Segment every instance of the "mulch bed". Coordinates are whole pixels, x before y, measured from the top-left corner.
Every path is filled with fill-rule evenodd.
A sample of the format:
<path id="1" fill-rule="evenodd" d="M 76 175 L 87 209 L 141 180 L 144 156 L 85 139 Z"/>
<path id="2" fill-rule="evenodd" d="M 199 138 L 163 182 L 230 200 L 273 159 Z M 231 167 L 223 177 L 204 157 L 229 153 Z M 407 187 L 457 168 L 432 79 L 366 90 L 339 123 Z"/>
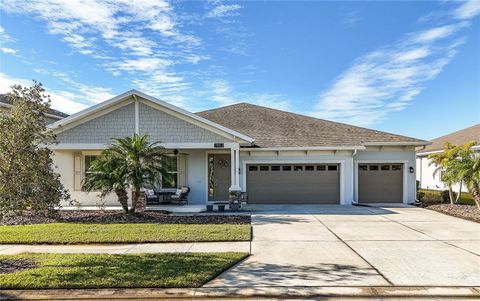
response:
<path id="1" fill-rule="evenodd" d="M 436 204 L 434 205 L 430 205 L 425 207 L 425 208 L 439 212 L 456 217 L 480 223 L 480 210 L 475 206 L 468 205 L 448 204 Z"/>
<path id="2" fill-rule="evenodd" d="M 169 215 L 169 211 L 146 211 L 133 214 L 126 214 L 121 211 L 107 211 L 73 210 L 71 211 L 57 211 L 55 215 L 51 216 L 35 214 L 32 212 L 26 212 L 21 216 L 13 216 L 5 217 L 0 223 L 0 225 L 42 224 L 47 223 L 93 223 L 110 224 L 133 223 L 150 223 L 173 224 L 249 224 L 252 218 L 248 215 L 214 215 L 208 214 L 186 215 Z"/>
<path id="3" fill-rule="evenodd" d="M 0 259 L 0 274 L 14 273 L 17 272 L 29 269 L 36 268 L 38 265 L 35 261 L 27 259 Z"/>

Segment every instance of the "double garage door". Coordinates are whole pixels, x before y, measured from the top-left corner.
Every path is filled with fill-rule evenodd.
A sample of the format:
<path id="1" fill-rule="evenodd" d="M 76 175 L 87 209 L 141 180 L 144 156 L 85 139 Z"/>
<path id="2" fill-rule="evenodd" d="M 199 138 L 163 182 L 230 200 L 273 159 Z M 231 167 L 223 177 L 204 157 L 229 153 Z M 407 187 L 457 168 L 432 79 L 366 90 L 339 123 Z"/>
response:
<path id="1" fill-rule="evenodd" d="M 340 204 L 340 166 L 335 164 L 253 164 L 247 166 L 246 185 L 247 183 L 248 200 L 249 204 Z M 380 164 L 358 164 L 358 203 L 403 203 L 403 164 L 384 163 Z"/>
<path id="2" fill-rule="evenodd" d="M 338 204 L 340 192 L 340 169 L 338 164 L 283 164 L 281 165 L 247 165 L 247 182 L 248 202 L 251 204 Z"/>

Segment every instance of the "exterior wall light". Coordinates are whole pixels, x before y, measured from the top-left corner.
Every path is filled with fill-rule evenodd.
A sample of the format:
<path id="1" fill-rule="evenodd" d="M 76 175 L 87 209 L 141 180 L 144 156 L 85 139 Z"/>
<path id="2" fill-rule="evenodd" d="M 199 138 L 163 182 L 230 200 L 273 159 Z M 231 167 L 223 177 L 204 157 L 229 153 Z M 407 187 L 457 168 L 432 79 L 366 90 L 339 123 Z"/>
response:
<path id="1" fill-rule="evenodd" d="M 414 173 L 414 167 L 410 166 L 409 168 L 409 172 L 412 173 Z"/>

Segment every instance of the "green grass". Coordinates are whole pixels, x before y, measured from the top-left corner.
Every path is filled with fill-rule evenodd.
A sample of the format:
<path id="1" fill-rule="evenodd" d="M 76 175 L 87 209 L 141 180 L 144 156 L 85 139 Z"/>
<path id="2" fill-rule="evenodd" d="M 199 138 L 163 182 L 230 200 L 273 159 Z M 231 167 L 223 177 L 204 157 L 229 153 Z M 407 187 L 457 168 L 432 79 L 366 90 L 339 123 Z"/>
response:
<path id="1" fill-rule="evenodd" d="M 79 244 L 102 243 L 139 243 L 162 242 L 196 242 L 219 241 L 247 241 L 251 239 L 250 224 L 130 224 L 86 224 L 64 223 L 53 223 L 51 224 L 23 225 L 7 226 L 0 226 L 0 244 L 12 243 L 19 244 Z"/>
<path id="2" fill-rule="evenodd" d="M 419 188 L 418 192 L 424 192 L 425 194 L 424 200 L 430 202 L 435 202 L 442 203 L 442 197 L 441 195 L 442 191 L 440 190 L 420 189 Z M 458 204 L 469 205 L 475 205 L 475 203 L 471 194 L 467 192 L 462 192 L 460 196 L 460 198 Z"/>
<path id="3" fill-rule="evenodd" d="M 0 260 L 26 258 L 35 260 L 38 264 L 37 268 L 9 274 L 0 274 L 0 289 L 34 289 L 57 288 L 83 288 L 134 287 L 157 287 L 161 288 L 180 287 L 198 287 L 204 284 L 247 256 L 246 253 L 187 253 L 118 255 L 106 254 L 37 254 L 1 255 Z"/>

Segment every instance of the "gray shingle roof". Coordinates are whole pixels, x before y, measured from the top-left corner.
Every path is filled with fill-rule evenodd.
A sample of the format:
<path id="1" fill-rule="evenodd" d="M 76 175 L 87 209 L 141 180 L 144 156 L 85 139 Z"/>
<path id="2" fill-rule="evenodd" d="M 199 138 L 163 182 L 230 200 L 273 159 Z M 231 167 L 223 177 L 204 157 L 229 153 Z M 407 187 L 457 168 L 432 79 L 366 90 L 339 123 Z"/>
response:
<path id="1" fill-rule="evenodd" d="M 261 147 L 307 147 L 330 146 L 359 146 L 366 142 L 386 142 L 390 143 L 395 142 L 404 143 L 411 142 L 415 143 L 427 141 L 354 126 L 301 115 L 260 106 L 244 103 L 240 103 L 232 105 L 196 113 L 200 116 L 219 124 L 249 136 L 255 138 L 255 144 Z"/>
<path id="2" fill-rule="evenodd" d="M 475 145 L 480 145 L 480 124 L 477 124 L 470 127 L 448 134 L 437 138 L 432 140 L 432 144 L 428 146 L 424 149 L 420 151 L 420 153 L 439 150 L 443 150 L 445 142 L 449 142 L 458 145 L 462 145 L 468 142 L 472 141 L 476 141 L 478 143 Z"/>

